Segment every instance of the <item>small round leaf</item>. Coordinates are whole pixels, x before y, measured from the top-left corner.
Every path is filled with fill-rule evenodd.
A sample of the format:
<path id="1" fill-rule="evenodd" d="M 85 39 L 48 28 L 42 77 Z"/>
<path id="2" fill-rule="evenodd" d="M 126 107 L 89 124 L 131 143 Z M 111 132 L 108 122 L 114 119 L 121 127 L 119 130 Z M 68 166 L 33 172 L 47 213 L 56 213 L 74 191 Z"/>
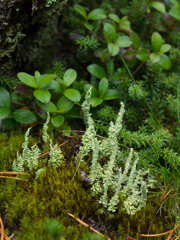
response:
<path id="1" fill-rule="evenodd" d="M 60 127 L 63 129 L 63 133 L 64 135 L 68 135 L 68 137 L 71 133 L 71 127 L 65 124 L 65 123 Z"/>
<path id="2" fill-rule="evenodd" d="M 104 30 L 104 35 L 106 42 L 112 42 L 116 40 L 117 35 L 115 27 L 111 24 L 109 23 L 105 23 L 103 24 Z"/>
<path id="3" fill-rule="evenodd" d="M 10 114 L 10 109 L 8 109 L 4 107 L 0 107 L 0 120 L 4 118 Z"/>
<path id="4" fill-rule="evenodd" d="M 118 23 L 122 22 L 121 21 L 118 16 L 119 15 L 113 14 L 109 14 L 108 17 L 114 21 Z"/>
<path id="5" fill-rule="evenodd" d="M 150 55 L 150 59 L 152 63 L 155 63 L 160 61 L 160 56 L 159 55 L 155 53 L 151 53 Z"/>
<path id="6" fill-rule="evenodd" d="M 130 38 L 133 43 L 133 48 L 136 52 L 139 48 L 140 46 L 140 39 L 138 35 L 134 32 L 132 32 Z"/>
<path id="7" fill-rule="evenodd" d="M 76 71 L 72 69 L 68 69 L 65 73 L 63 78 L 63 82 L 64 82 L 66 87 L 70 86 L 75 80 L 77 76 L 77 75 Z"/>
<path id="8" fill-rule="evenodd" d="M 88 20 L 94 20 L 105 19 L 107 17 L 106 12 L 102 9 L 95 9 L 91 11 L 88 15 Z"/>
<path id="9" fill-rule="evenodd" d="M 106 93 L 108 89 L 108 80 L 105 78 L 101 79 L 101 80 L 99 84 L 99 93 L 101 99 Z"/>
<path id="10" fill-rule="evenodd" d="M 38 85 L 41 86 L 48 83 L 52 80 L 56 78 L 57 76 L 54 74 L 50 74 L 43 76 L 43 78 L 39 81 Z"/>
<path id="11" fill-rule="evenodd" d="M 54 103 L 51 102 L 51 101 L 46 104 L 43 103 L 39 101 L 37 101 L 37 105 L 46 111 L 50 111 L 48 112 L 53 113 L 57 112 L 57 108 Z"/>
<path id="12" fill-rule="evenodd" d="M 171 45 L 167 44 L 163 44 L 161 47 L 159 52 L 161 53 L 165 53 L 169 51 L 171 47 Z"/>
<path id="13" fill-rule="evenodd" d="M 57 104 L 58 112 L 64 113 L 70 111 L 74 104 L 74 102 L 70 100 L 64 96 L 60 98 Z"/>
<path id="14" fill-rule="evenodd" d="M 131 39 L 127 36 L 121 36 L 116 39 L 116 43 L 119 47 L 124 48 L 128 47 L 132 45 L 132 43 Z"/>
<path id="15" fill-rule="evenodd" d="M 165 5 L 163 3 L 155 1 L 154 1 L 149 5 L 151 6 L 157 10 L 162 13 L 165 13 L 166 12 Z"/>
<path id="16" fill-rule="evenodd" d="M 151 41 L 152 45 L 152 50 L 154 53 L 158 52 L 163 44 L 163 40 L 161 36 L 158 32 L 154 32 L 152 35 Z"/>
<path id="17" fill-rule="evenodd" d="M 114 43 L 108 43 L 108 49 L 111 56 L 114 56 L 118 54 L 120 49 L 118 45 Z"/>
<path id="18" fill-rule="evenodd" d="M 18 122 L 25 124 L 29 124 L 35 122 L 36 120 L 36 116 L 35 118 L 34 112 L 33 114 L 30 110 L 24 109 L 17 109 L 19 110 L 15 110 L 12 114 L 12 117 Z"/>
<path id="19" fill-rule="evenodd" d="M 146 49 L 142 49 L 138 51 L 136 55 L 137 59 L 141 60 L 142 61 L 146 61 L 149 57 L 148 51 Z"/>
<path id="20" fill-rule="evenodd" d="M 107 78 L 107 75 L 104 69 L 100 66 L 96 64 L 92 64 L 87 67 L 88 72 L 89 72 L 96 77 L 100 79 L 105 78 Z"/>
<path id="21" fill-rule="evenodd" d="M 40 101 L 45 104 L 49 102 L 51 97 L 51 95 L 49 91 L 48 90 L 40 89 L 39 90 L 35 90 L 33 93 L 34 96 Z"/>
<path id="22" fill-rule="evenodd" d="M 86 19 L 87 18 L 87 14 L 85 9 L 83 9 L 85 8 L 77 4 L 75 4 L 74 7 L 75 10 L 82 16 Z"/>
<path id="23" fill-rule="evenodd" d="M 51 123 L 54 125 L 52 126 L 59 127 L 63 124 L 64 120 L 64 117 L 61 115 L 57 115 L 55 116 L 51 116 Z"/>
<path id="24" fill-rule="evenodd" d="M 160 61 L 158 63 L 163 69 L 168 70 L 171 68 L 171 61 L 168 56 L 164 54 L 160 54 Z"/>
<path id="25" fill-rule="evenodd" d="M 9 108 L 10 110 L 11 106 L 11 98 L 9 93 L 4 87 L 0 87 L 0 106 L 2 107 Z"/>
<path id="26" fill-rule="evenodd" d="M 113 89 L 108 89 L 106 93 L 103 98 L 103 100 L 109 100 L 117 98 L 121 97 L 119 95 L 119 92 L 117 90 Z"/>
<path id="27" fill-rule="evenodd" d="M 81 98 L 81 96 L 79 92 L 77 90 L 73 89 L 66 89 L 63 93 L 65 97 L 69 99 L 74 102 L 79 102 Z"/>
<path id="28" fill-rule="evenodd" d="M 35 77 L 23 72 L 21 72 L 17 74 L 18 78 L 24 83 L 29 86 L 35 88 L 37 88 L 37 85 Z"/>
<path id="29" fill-rule="evenodd" d="M 9 129 L 15 125 L 15 120 L 12 118 L 7 118 L 3 120 L 2 123 L 2 128 L 4 128 Z"/>
<path id="30" fill-rule="evenodd" d="M 103 99 L 99 98 L 92 98 L 91 97 L 90 102 L 93 108 L 94 107 L 95 107 L 99 105 L 103 102 Z"/>

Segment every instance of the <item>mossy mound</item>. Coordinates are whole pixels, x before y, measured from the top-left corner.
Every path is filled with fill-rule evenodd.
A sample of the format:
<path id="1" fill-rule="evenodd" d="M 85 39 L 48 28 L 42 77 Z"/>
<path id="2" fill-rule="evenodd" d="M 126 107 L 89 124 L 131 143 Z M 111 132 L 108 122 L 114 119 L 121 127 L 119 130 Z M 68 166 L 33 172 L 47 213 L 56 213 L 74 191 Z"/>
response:
<path id="1" fill-rule="evenodd" d="M 146 207 L 139 212 L 132 216 L 128 215 L 123 208 L 123 200 L 120 194 L 120 203 L 117 211 L 113 214 L 108 211 L 98 203 L 97 199 L 91 197 L 90 187 L 84 185 L 78 172 L 73 180 L 71 181 L 76 169 L 74 158 L 72 156 L 71 160 L 65 160 L 63 166 L 55 168 L 46 167 L 43 175 L 38 180 L 34 180 L 34 176 L 26 177 L 29 181 L 9 179 L 0 179 L 0 210 L 4 223 L 4 227 L 10 233 L 14 232 L 18 240 L 48 239 L 52 239 L 45 230 L 44 225 L 46 218 L 53 218 L 63 224 L 63 230 L 66 240 L 71 239 L 85 239 L 89 230 L 83 227 L 66 213 L 70 213 L 81 218 L 88 224 L 104 234 L 107 233 L 111 239 L 123 239 L 129 235 L 137 239 L 141 239 L 140 234 L 158 234 L 169 230 L 174 227 L 175 219 L 172 215 L 170 210 L 174 208 L 174 201 L 170 198 L 166 198 L 163 207 L 155 209 L 162 195 L 161 193 L 149 193 L 148 199 Z M 18 151 L 21 151 L 21 146 L 24 141 L 24 134 L 12 132 L 9 137 L 5 134 L 0 134 L 0 145 L 1 149 L 0 154 L 1 158 L 0 171 L 12 171 L 12 162 L 16 157 Z M 31 146 L 35 141 L 41 144 L 41 136 L 37 136 L 36 140 L 31 137 L 28 139 Z M 70 145 L 79 141 L 72 140 L 66 147 L 63 152 L 70 150 Z M 88 235 L 87 239 L 95 239 L 94 236 Z M 62 141 L 59 137 L 58 143 L 59 145 Z M 85 167 L 88 173 L 88 164 Z M 158 240 L 162 239 L 162 237 L 156 237 Z"/>

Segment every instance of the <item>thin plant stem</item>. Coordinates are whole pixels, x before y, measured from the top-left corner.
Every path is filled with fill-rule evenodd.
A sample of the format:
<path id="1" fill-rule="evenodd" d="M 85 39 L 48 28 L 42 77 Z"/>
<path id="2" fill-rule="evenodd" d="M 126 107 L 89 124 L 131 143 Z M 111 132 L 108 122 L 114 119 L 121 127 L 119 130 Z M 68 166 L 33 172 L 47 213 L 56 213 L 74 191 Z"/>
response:
<path id="1" fill-rule="evenodd" d="M 142 67 L 145 61 L 141 62 L 141 63 L 138 68 L 134 71 L 132 75 L 134 76 L 138 70 Z"/>

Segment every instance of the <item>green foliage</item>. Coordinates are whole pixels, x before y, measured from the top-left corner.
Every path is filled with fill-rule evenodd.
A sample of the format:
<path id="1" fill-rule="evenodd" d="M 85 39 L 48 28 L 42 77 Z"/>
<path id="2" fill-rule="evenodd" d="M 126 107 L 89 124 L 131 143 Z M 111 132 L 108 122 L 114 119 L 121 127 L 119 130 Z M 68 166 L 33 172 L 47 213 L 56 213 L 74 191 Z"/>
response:
<path id="1" fill-rule="evenodd" d="M 101 35 L 102 30 L 101 24 L 103 25 L 103 29 L 104 41 L 100 44 L 102 45 L 101 50 L 100 56 L 102 63 L 108 59 L 117 55 L 122 54 L 119 49 L 123 48 L 124 52 L 123 57 L 127 56 L 129 61 L 133 60 L 135 65 L 136 61 L 135 60 L 136 56 L 140 60 L 144 61 L 150 59 L 154 63 L 159 62 L 161 66 L 165 69 L 170 69 L 171 65 L 171 61 L 164 53 L 169 51 L 171 45 L 165 44 L 163 46 L 163 41 L 161 35 L 155 31 L 152 35 L 152 42 L 151 40 L 152 48 L 152 52 L 147 53 L 147 49 L 143 48 L 144 49 L 139 49 L 140 45 L 140 40 L 137 34 L 133 32 L 130 27 L 130 22 L 126 16 L 120 19 L 118 15 L 113 13 L 113 14 L 106 15 L 106 12 L 102 9 L 95 9 L 87 15 L 86 10 L 81 6 L 75 4 L 75 10 L 85 18 L 86 23 L 85 21 L 84 25 L 87 29 L 92 31 L 96 36 L 98 31 Z M 102 22 L 96 22 L 92 23 L 88 22 L 90 20 L 102 20 Z M 154 7 L 160 9 L 154 1 Z M 128 33 L 128 35 L 124 34 L 124 31 Z M 131 49 L 127 49 L 127 48 L 131 46 Z M 107 47 L 103 48 L 104 44 Z M 135 57 L 135 58 L 132 58 L 132 54 Z M 106 56 L 104 55 L 106 51 Z"/>
<path id="2" fill-rule="evenodd" d="M 18 229 L 18 239 L 51 239 L 44 227 L 45 219 L 50 217 L 59 232 L 59 222 L 64 239 L 96 239 L 96 235 L 90 235 L 73 220 L 68 219 L 66 212 L 77 213 L 79 218 L 84 218 L 86 222 L 90 222 L 90 217 L 96 223 L 100 221 L 109 237 L 113 239 L 125 239 L 128 234 L 136 239 L 140 238 L 138 233 L 160 233 L 171 230 L 178 219 L 178 197 L 180 174 L 179 175 L 180 133 L 179 121 L 180 91 L 179 74 L 180 54 L 179 45 L 180 41 L 179 28 L 179 1 L 162 2 L 141 0 L 123 1 L 112 0 L 96 1 L 78 1 L 70 0 L 61 16 L 48 20 L 49 16 L 58 15 L 65 1 L 34 1 L 33 4 L 22 6 L 19 1 L 14 1 L 6 8 L 0 3 L 3 13 L 1 17 L 7 25 L 1 25 L 5 39 L 1 37 L 1 45 L 6 56 L 2 57 L 1 72 L 6 75 L 20 71 L 31 73 L 27 76 L 19 75 L 26 87 L 26 91 L 32 90 L 26 95 L 20 94 L 20 88 L 11 96 L 11 92 L 16 80 L 2 76 L 1 87 L 0 113 L 2 118 L 2 127 L 10 128 L 23 119 L 26 123 L 34 121 L 43 124 L 47 117 L 46 111 L 51 109 L 51 122 L 48 126 L 51 132 L 53 126 L 60 130 L 59 126 L 67 129 L 68 125 L 64 125 L 65 120 L 69 115 L 82 116 L 80 104 L 91 87 L 92 93 L 90 101 L 93 107 L 90 111 L 94 120 L 94 125 L 85 120 L 87 131 L 84 137 L 87 141 L 81 149 L 88 145 L 88 140 L 90 150 L 83 159 L 80 166 L 86 174 L 91 174 L 93 159 L 96 171 L 100 170 L 93 181 L 100 183 L 94 186 L 101 189 L 100 195 L 93 195 L 89 185 L 83 186 L 78 174 L 71 180 L 76 170 L 72 161 L 67 157 L 72 151 L 68 145 L 63 152 L 67 158 L 63 165 L 55 166 L 56 160 L 56 155 L 49 156 L 55 159 L 50 166 L 46 157 L 38 161 L 39 176 L 36 180 L 36 170 L 31 169 L 31 178 L 28 183 L 6 179 L 1 179 L 0 192 L 0 210 L 13 231 Z M 125 106 L 125 113 L 122 119 L 122 129 L 117 135 L 117 145 L 119 150 L 112 172 L 109 167 L 116 152 L 106 155 L 101 143 L 106 141 L 97 136 L 95 132 L 109 138 L 109 121 L 115 122 L 118 112 L 119 104 L 122 100 Z M 0 136 L 2 171 L 11 170 L 17 152 L 23 153 L 21 146 L 23 139 L 19 132 L 15 132 L 13 137 L 4 134 Z M 146 206 L 131 217 L 124 210 L 137 209 L 138 205 L 136 201 L 143 195 L 142 199 L 146 199 L 143 183 L 147 186 L 154 188 L 158 180 L 159 187 L 148 192 Z M 139 160 L 136 165 L 133 157 L 127 174 L 127 178 L 122 185 L 120 177 L 124 174 L 130 148 L 138 153 Z M 37 149 L 33 147 L 35 140 L 30 137 L 27 153 L 32 157 Z M 73 75 L 67 78 L 65 70 L 71 68 L 76 69 L 79 78 L 75 81 Z M 42 153 L 48 147 L 40 136 L 37 144 Z M 14 102 L 20 102 L 29 109 L 18 109 Z M 38 28 L 48 21 L 48 27 L 44 33 Z M 41 75 L 36 71 L 34 77 L 30 69 L 38 69 L 48 75 Z M 165 190 L 170 191 L 162 203 L 160 200 Z M 136 171 L 143 173 L 138 175 L 132 173 L 133 166 Z M 72 120 L 75 127 L 80 122 L 76 119 Z M 48 144 L 52 151 L 55 140 Z M 116 209 L 115 214 L 107 210 L 108 206 L 112 210 Z M 25 171 L 29 171 L 28 165 L 24 164 Z M 63 112 L 64 106 L 68 106 L 67 112 Z M 42 39 L 42 48 L 37 47 Z M 57 61 L 53 70 L 51 64 Z M 13 12 L 14 16 L 15 22 L 11 21 Z M 50 81 L 53 74 L 57 77 Z M 104 206 L 98 203 L 100 198 Z M 79 96 L 76 91 L 80 93 L 81 99 L 79 102 Z M 121 184 L 121 189 L 114 187 Z M 148 169 L 148 174 L 142 175 L 147 171 L 143 169 Z M 61 91 L 55 86 L 59 84 Z M 113 151 L 116 144 L 109 150 Z M 132 174 L 134 181 L 129 179 Z M 6 13 L 11 9 L 11 15 Z M 27 11 L 23 15 L 25 6 Z M 105 154 L 100 158 L 98 154 Z M 10 16 L 9 21 L 5 16 Z M 88 115 L 88 110 L 83 117 Z M 85 127 L 80 125 L 81 130 Z M 49 84 L 51 88 L 46 88 Z M 31 37 L 27 39 L 30 33 Z"/>
<path id="3" fill-rule="evenodd" d="M 46 221 L 44 227 L 48 233 L 49 234 L 51 235 L 52 239 L 53 240 L 59 240 L 60 237 L 64 237 L 63 236 L 62 224 L 61 224 L 55 219 L 46 219 Z"/>
<path id="4" fill-rule="evenodd" d="M 80 213 L 80 216 L 87 214 L 86 216 L 93 214 L 92 219 L 94 219 L 93 224 L 100 218 L 103 222 L 98 224 L 107 224 L 109 231 L 112 229 L 116 237 L 125 237 L 128 233 L 135 237 L 136 232 L 147 234 L 150 225 L 152 234 L 162 233 L 174 227 L 174 218 L 171 212 L 176 206 L 171 198 L 166 198 L 161 207 L 161 212 L 153 212 L 163 194 L 158 192 L 149 193 L 146 207 L 132 217 L 124 213 L 122 196 L 119 195 L 120 202 L 116 214 L 111 215 L 111 219 L 107 220 L 110 216 L 105 208 L 102 209 L 98 203 L 91 198 L 87 187 L 83 188 L 80 176 L 76 176 L 71 182 L 75 170 L 74 163 L 65 161 L 65 165 L 57 168 L 50 168 L 45 171 L 41 177 L 36 181 L 32 175 L 29 182 L 16 181 L 12 179 L 1 179 L 0 190 L 0 209 L 6 219 L 6 231 L 9 229 L 14 232 L 18 239 L 23 240 L 45 239 L 52 240 L 52 234 L 63 234 L 64 238 L 68 240 L 81 236 L 82 239 L 100 239 L 101 237 L 89 234 L 85 228 L 80 228 L 74 219 L 69 218 L 66 213 L 68 212 L 75 213 Z M 0 171 L 11 170 L 13 160 L 16 156 L 17 151 L 19 151 L 24 138 L 21 132 L 15 134 L 11 134 L 9 138 L 6 134 L 0 134 L 1 156 L 1 162 L 6 165 L 0 165 Z M 47 235 L 48 230 L 45 230 L 44 226 L 47 225 L 47 218 L 49 219 L 48 226 L 51 232 Z M 38 143 L 44 148 L 41 137 L 38 136 Z M 30 137 L 31 147 L 37 139 Z M 152 222 L 154 214 L 156 216 Z M 63 141 L 60 139 L 58 144 Z"/>
<path id="5" fill-rule="evenodd" d="M 97 49 L 100 44 L 97 39 L 96 39 L 92 36 L 85 36 L 87 37 L 83 37 L 76 39 L 76 43 L 80 45 L 80 49 L 87 49 L 89 48 L 94 50 Z"/>
<path id="6" fill-rule="evenodd" d="M 47 74 L 41 75 L 37 70 L 34 77 L 26 73 L 18 73 L 18 77 L 23 84 L 20 84 L 15 87 L 16 92 L 14 92 L 11 96 L 5 88 L 1 87 L 0 90 L 1 92 L 0 119 L 4 118 L 11 114 L 12 118 L 8 120 L 12 122 L 12 126 L 15 121 L 26 124 L 32 123 L 37 121 L 38 116 L 42 118 L 42 119 L 46 119 L 46 111 L 52 113 L 51 120 L 52 125 L 57 128 L 63 124 L 65 119 L 63 115 L 70 111 L 73 108 L 74 104 L 80 102 L 81 96 L 78 90 L 71 88 L 67 88 L 76 80 L 77 74 L 75 70 L 69 69 L 63 75 L 63 79 L 57 78 L 57 75 L 53 74 Z M 36 110 L 36 115 L 28 109 L 18 109 L 12 112 L 11 111 L 11 97 L 13 102 L 23 105 L 28 105 Z M 29 104 L 27 104 L 27 95 L 29 100 Z M 9 123 L 6 124 L 9 126 Z"/>
<path id="7" fill-rule="evenodd" d="M 14 78 L 7 76 L 0 75 L 0 86 L 5 88 L 8 89 L 13 89 L 13 87 L 14 87 L 20 83 L 19 79 L 14 77 Z"/>

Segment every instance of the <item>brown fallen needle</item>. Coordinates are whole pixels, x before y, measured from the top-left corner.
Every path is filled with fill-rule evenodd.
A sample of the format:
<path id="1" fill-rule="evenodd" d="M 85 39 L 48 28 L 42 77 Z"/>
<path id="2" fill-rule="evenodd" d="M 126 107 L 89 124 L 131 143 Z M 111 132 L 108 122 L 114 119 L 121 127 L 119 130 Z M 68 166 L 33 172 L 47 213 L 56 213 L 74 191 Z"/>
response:
<path id="1" fill-rule="evenodd" d="M 91 227 L 87 224 L 78 218 L 75 218 L 74 215 L 70 214 L 72 213 L 67 213 L 68 215 L 75 219 L 84 226 L 88 228 L 92 231 L 102 236 L 103 238 L 104 236 L 104 235 L 98 232 L 98 231 Z M 108 238 L 106 239 L 110 240 L 112 239 Z"/>
<path id="2" fill-rule="evenodd" d="M 11 240 L 4 232 L 3 222 L 2 221 L 2 220 L 0 215 L 0 227 L 1 239 L 0 240 L 4 240 L 5 237 L 5 240 Z"/>
<path id="3" fill-rule="evenodd" d="M 0 174 L 6 174 L 19 175 L 30 175 L 28 173 L 14 172 L 0 172 Z M 12 177 L 4 176 L 0 176 L 0 178 L 7 178 L 11 179 L 20 180 L 28 181 L 28 180 L 20 178 Z"/>

